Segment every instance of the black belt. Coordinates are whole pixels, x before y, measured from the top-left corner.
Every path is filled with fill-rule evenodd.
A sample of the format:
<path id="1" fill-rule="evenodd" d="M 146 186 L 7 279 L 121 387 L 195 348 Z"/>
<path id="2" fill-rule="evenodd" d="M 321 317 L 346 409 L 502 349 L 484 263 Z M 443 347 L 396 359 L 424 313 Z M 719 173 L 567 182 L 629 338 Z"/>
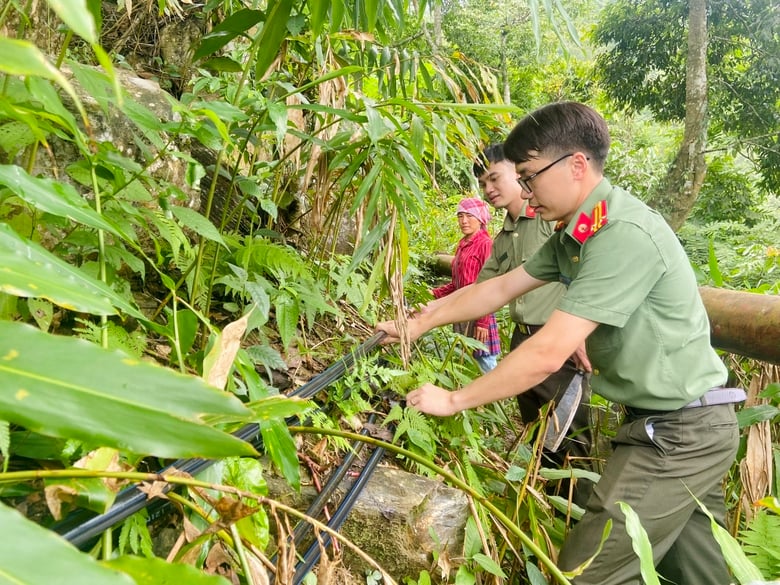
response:
<path id="1" fill-rule="evenodd" d="M 746 401 L 746 394 L 744 390 L 740 388 L 730 388 L 716 387 L 709 390 L 699 398 L 676 410 L 736 403 Z M 635 418 L 646 416 L 658 415 L 662 415 L 676 411 L 652 410 L 626 406 L 625 409 L 628 414 Z"/>
<path id="2" fill-rule="evenodd" d="M 516 323 L 516 327 L 522 334 L 527 335 L 533 335 L 542 328 L 542 325 L 530 325 L 523 323 Z"/>

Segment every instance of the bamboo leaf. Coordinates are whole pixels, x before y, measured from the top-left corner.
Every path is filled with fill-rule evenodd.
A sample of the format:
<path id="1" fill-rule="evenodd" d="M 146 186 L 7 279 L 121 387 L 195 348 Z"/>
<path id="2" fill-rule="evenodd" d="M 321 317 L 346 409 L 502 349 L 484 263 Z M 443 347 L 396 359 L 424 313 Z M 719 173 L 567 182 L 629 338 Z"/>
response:
<path id="1" fill-rule="evenodd" d="M 199 378 L 180 374 L 153 364 L 132 359 L 123 353 L 108 351 L 86 341 L 46 334 L 30 326 L 12 322 L 0 322 L 0 377 L 4 380 L 0 392 L 0 418 L 52 436 L 78 439 L 95 444 L 165 457 L 216 457 L 254 454 L 252 447 L 239 439 L 204 424 L 202 416 L 210 414 L 239 416 L 249 416 L 249 411 L 234 397 L 208 386 Z"/>
<path id="2" fill-rule="evenodd" d="M 293 0 L 277 0 L 268 10 L 267 17 L 261 32 L 255 41 L 254 45 L 257 49 L 255 68 L 256 79 L 260 80 L 264 77 L 277 55 L 287 32 L 287 22 L 292 11 Z"/>
<path id="3" fill-rule="evenodd" d="M 634 551 L 640 559 L 640 571 L 643 578 L 643 582 L 647 585 L 660 585 L 660 581 L 656 572 L 651 543 L 635 511 L 626 502 L 617 502 L 626 519 L 626 530 L 630 537 L 632 542 L 632 547 Z"/>
<path id="4" fill-rule="evenodd" d="M 702 502 L 695 498 L 699 506 L 710 519 L 713 536 L 720 546 L 727 564 L 737 582 L 741 585 L 745 585 L 751 583 L 764 583 L 764 577 L 758 569 L 747 557 L 743 551 L 738 541 L 724 528 L 715 520 L 711 513 Z"/>
<path id="5" fill-rule="evenodd" d="M 117 308 L 138 319 L 146 320 L 146 316 L 102 282 L 92 278 L 83 272 L 61 260 L 37 244 L 23 239 L 7 224 L 0 224 L 0 291 L 20 297 L 34 297 L 47 299 L 56 304 L 68 309 L 98 315 L 110 315 L 118 313 Z"/>
<path id="6" fill-rule="evenodd" d="M 0 582 L 21 585 L 32 585 L 44 583 L 61 583 L 69 577 L 77 578 L 79 585 L 132 585 L 136 582 L 127 575 L 108 567 L 102 566 L 89 556 L 80 552 L 54 533 L 28 520 L 16 511 L 4 505 L 0 505 L 0 523 L 3 527 L 3 536 L 0 540 Z"/>

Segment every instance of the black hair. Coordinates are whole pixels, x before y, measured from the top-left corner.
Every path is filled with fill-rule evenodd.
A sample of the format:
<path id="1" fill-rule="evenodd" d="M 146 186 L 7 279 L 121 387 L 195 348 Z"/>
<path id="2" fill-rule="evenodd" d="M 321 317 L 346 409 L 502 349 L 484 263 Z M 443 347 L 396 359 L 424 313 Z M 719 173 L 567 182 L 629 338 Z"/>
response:
<path id="1" fill-rule="evenodd" d="M 517 164 L 536 158 L 543 154 L 548 157 L 555 158 L 572 152 L 583 151 L 599 169 L 603 169 L 610 144 L 609 130 L 603 117 L 590 107 L 578 102 L 556 102 L 544 106 L 525 116 L 511 131 L 504 144 L 504 157 Z"/>
<path id="2" fill-rule="evenodd" d="M 473 164 L 473 174 L 477 179 L 486 173 L 490 165 L 507 159 L 504 153 L 504 148 L 502 143 L 496 143 L 490 145 L 483 150 Z"/>

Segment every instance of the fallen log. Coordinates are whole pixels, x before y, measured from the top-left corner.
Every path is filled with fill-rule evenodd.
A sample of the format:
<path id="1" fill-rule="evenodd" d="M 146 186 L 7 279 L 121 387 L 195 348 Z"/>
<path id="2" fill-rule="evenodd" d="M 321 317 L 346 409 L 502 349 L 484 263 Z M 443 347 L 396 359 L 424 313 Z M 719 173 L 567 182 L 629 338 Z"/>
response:
<path id="1" fill-rule="evenodd" d="M 713 347 L 749 358 L 780 365 L 780 296 L 767 295 L 702 286 L 700 292 L 710 320 L 711 328 L 711 340 Z M 451 273 L 452 255 L 438 254 L 434 256 L 432 270 L 439 274 L 446 275 Z"/>

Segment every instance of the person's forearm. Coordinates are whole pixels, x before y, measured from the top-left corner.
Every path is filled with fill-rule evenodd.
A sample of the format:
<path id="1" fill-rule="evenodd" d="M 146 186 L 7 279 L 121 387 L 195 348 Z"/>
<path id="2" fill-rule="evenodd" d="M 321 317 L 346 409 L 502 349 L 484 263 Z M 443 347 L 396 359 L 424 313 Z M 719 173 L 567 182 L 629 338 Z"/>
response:
<path id="1" fill-rule="evenodd" d="M 473 284 L 458 290 L 451 295 L 428 304 L 425 309 L 418 317 L 421 321 L 420 325 L 425 332 L 442 325 L 474 320 L 495 312 L 511 300 L 532 289 L 541 286 L 544 282 L 531 278 L 521 267 L 504 275 L 493 278 L 478 284 Z"/>

